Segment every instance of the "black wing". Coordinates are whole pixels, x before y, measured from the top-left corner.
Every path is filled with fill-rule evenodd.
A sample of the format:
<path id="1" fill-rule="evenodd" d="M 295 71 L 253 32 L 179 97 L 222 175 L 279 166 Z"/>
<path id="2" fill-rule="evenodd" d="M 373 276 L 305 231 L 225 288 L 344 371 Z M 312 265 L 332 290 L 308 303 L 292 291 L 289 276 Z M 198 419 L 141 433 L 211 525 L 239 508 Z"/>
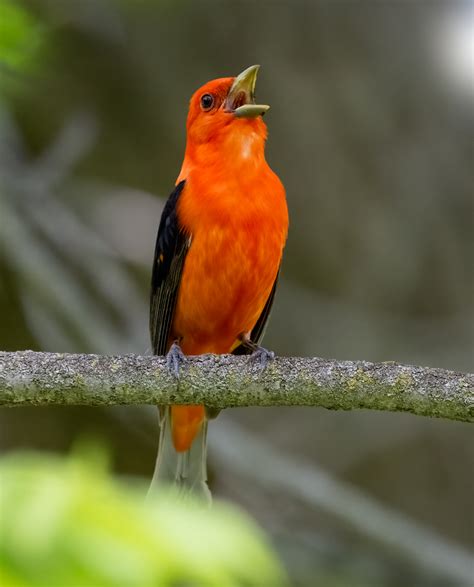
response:
<path id="1" fill-rule="evenodd" d="M 253 343 L 259 345 L 264 335 L 268 319 L 270 315 L 277 287 L 279 275 L 279 271 L 278 270 L 272 289 L 262 312 L 257 322 L 252 330 L 250 338 Z M 234 349 L 233 354 L 238 355 L 252 354 L 252 349 L 248 348 L 243 345 L 240 345 Z"/>
<path id="2" fill-rule="evenodd" d="M 150 303 L 150 330 L 153 354 L 164 355 L 168 349 L 168 340 L 185 258 L 191 242 L 190 235 L 186 234 L 179 224 L 177 213 L 177 204 L 186 181 L 181 181 L 175 188 L 169 197 L 163 210 L 158 231 L 153 262 Z"/>

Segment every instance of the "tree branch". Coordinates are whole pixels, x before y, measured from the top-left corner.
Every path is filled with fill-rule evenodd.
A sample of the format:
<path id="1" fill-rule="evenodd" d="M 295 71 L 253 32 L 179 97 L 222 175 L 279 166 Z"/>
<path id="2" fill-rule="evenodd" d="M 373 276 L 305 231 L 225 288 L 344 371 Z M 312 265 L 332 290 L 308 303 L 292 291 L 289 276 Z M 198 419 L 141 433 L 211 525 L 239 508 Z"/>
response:
<path id="1" fill-rule="evenodd" d="M 276 449 L 264 439 L 226 419 L 215 424 L 218 434 L 211 446 L 211 455 L 222 467 L 232 463 L 232 471 L 281 494 L 288 494 L 312 507 L 319 508 L 361 533 L 388 547 L 391 553 L 400 554 L 437 577 L 449 578 L 451 585 L 472 585 L 474 559 L 468 549 L 444 536 L 437 534 L 436 530 L 379 501 L 361 489 L 333 476 L 313 462 L 297 454 L 286 454 L 280 447 Z"/>
<path id="2" fill-rule="evenodd" d="M 111 356 L 21 352 L 0 352 L 0 405 L 7 406 L 58 405 L 175 404 L 203 404 L 218 408 L 244 406 L 319 406 L 331 409 L 349 410 L 362 408 L 390 411 L 405 411 L 420 415 L 474 422 L 474 375 L 454 372 L 440 369 L 401 365 L 391 362 L 375 364 L 363 361 L 340 361 L 315 358 L 295 358 L 277 357 L 263 372 L 246 357 L 208 355 L 190 358 L 183 369 L 179 383 L 168 373 L 164 357 L 130 355 Z"/>

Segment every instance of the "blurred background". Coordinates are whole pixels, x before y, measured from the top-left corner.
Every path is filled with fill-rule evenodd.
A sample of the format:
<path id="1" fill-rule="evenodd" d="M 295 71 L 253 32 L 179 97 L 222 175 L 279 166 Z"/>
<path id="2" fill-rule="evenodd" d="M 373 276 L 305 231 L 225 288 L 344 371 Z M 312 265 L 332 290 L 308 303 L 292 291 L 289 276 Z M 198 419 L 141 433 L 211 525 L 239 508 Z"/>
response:
<path id="1" fill-rule="evenodd" d="M 237 74 L 252 63 L 262 64 L 256 95 L 270 105 L 267 158 L 287 188 L 291 225 L 279 290 L 264 344 L 278 354 L 395 361 L 471 371 L 474 342 L 472 219 L 474 188 L 474 2 L 382 2 L 238 1 L 18 0 L 13 21 L 10 2 L 0 1 L 0 188 L 0 349 L 109 353 L 149 353 L 147 302 L 154 241 L 163 204 L 174 184 L 184 154 L 187 105 L 193 90 L 212 78 Z M 210 427 L 209 476 L 213 494 L 239 504 L 266 530 L 295 585 L 362 586 L 440 586 L 468 584 L 469 552 L 474 542 L 474 442 L 470 425 L 407 415 L 371 412 L 338 413 L 309 408 L 227 409 Z M 0 444 L 3 452 L 24 448 L 66 452 L 79 436 L 92 435 L 110 446 L 117 475 L 152 477 L 158 435 L 156 409 L 139 407 L 2 409 L 0 413 Z"/>

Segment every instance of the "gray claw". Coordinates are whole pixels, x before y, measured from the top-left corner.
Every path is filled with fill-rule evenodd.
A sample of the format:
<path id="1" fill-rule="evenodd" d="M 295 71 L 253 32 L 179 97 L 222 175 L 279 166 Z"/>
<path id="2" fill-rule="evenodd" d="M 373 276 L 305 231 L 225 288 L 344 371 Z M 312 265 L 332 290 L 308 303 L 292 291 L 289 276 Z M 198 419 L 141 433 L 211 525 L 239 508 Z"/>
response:
<path id="1" fill-rule="evenodd" d="M 275 353 L 263 347 L 259 346 L 250 356 L 249 360 L 255 363 L 259 366 L 262 371 L 267 367 L 269 363 L 273 361 L 275 357 Z"/>
<path id="2" fill-rule="evenodd" d="M 179 379 L 180 371 L 182 365 L 186 362 L 186 358 L 180 347 L 178 342 L 174 342 L 171 346 L 166 358 L 167 367 L 170 373 L 177 379 Z"/>

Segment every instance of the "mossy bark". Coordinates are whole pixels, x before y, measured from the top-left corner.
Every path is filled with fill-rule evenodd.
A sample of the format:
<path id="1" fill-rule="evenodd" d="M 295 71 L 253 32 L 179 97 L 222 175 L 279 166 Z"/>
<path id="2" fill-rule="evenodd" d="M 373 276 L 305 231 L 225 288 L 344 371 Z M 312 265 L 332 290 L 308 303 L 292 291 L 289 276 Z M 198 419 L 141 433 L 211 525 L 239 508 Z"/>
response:
<path id="1" fill-rule="evenodd" d="M 164 357 L 131 355 L 114 356 L 21 352 L 0 352 L 0 406 L 44 405 L 185 404 L 205 404 L 213 408 L 244 406 L 317 406 L 338 410 L 369 409 L 410 412 L 415 414 L 464 421 L 474 421 L 474 375 L 433 368 L 397 364 L 392 362 L 372 363 L 361 361 L 341 361 L 318 358 L 277 357 L 264 371 L 246 357 L 207 355 L 189 358 L 182 370 L 179 382 L 169 373 Z"/>

